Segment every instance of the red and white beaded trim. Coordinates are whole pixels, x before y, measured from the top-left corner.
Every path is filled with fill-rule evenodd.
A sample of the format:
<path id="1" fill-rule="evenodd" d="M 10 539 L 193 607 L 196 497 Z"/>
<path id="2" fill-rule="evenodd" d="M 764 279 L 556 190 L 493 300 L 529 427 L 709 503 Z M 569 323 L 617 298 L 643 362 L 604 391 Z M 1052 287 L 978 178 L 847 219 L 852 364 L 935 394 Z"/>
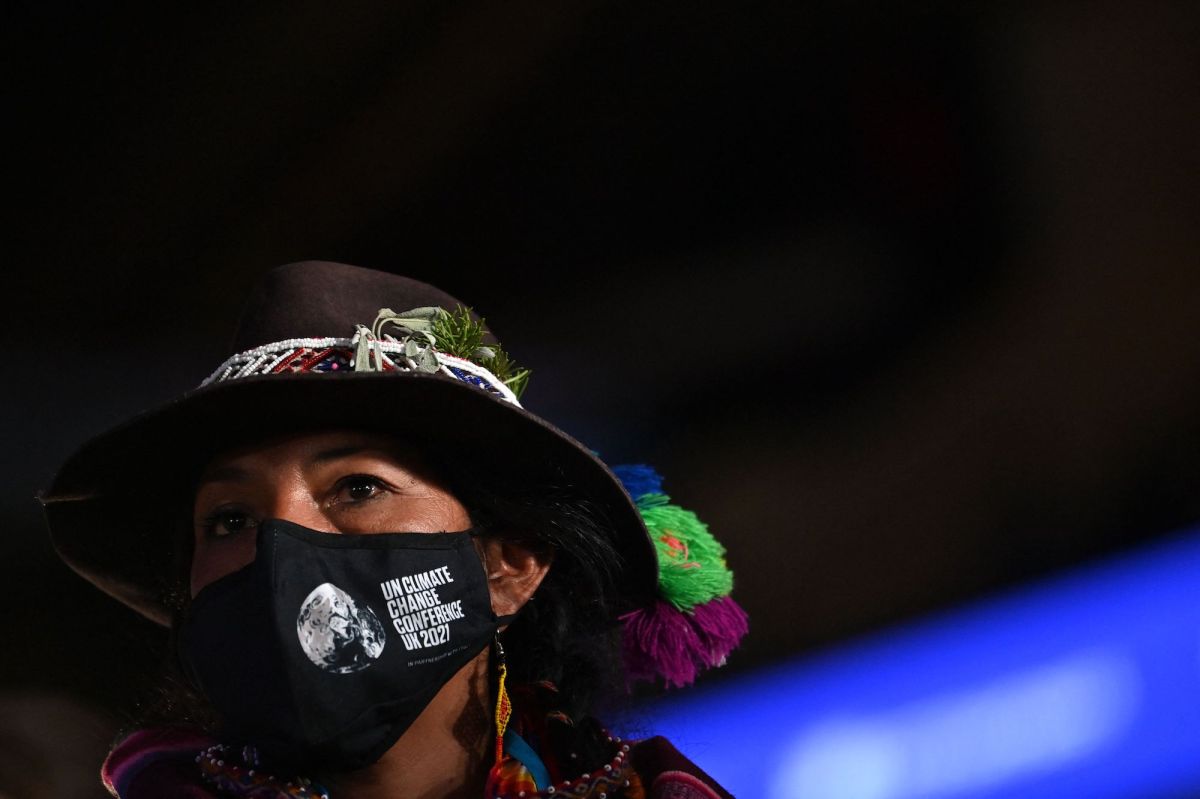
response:
<path id="1" fill-rule="evenodd" d="M 622 742 L 621 738 L 609 736 L 607 741 L 616 745 L 615 756 L 591 773 L 582 773 L 578 778 L 565 780 L 533 791 L 519 790 L 495 794 L 495 799 L 588 799 L 617 799 L 628 796 L 644 797 L 643 789 L 640 780 L 629 759 L 631 748 L 630 744 Z"/>
<path id="2" fill-rule="evenodd" d="M 247 799 L 330 799 L 328 790 L 305 777 L 280 778 L 263 772 L 259 767 L 257 750 L 250 746 L 244 747 L 239 755 L 233 748 L 222 744 L 215 744 L 201 751 L 195 758 L 203 779 L 225 795 Z"/>
<path id="3" fill-rule="evenodd" d="M 203 386 L 252 376 L 294 373 L 327 373 L 356 370 L 355 355 L 359 338 L 297 338 L 270 343 L 236 354 L 225 361 L 199 385 Z M 436 372 L 494 394 L 517 407 L 522 407 L 513 391 L 489 370 L 465 359 L 434 351 L 437 364 Z M 420 371 L 415 360 L 405 354 L 405 343 L 389 337 L 372 341 L 371 346 L 380 359 L 382 373 Z"/>

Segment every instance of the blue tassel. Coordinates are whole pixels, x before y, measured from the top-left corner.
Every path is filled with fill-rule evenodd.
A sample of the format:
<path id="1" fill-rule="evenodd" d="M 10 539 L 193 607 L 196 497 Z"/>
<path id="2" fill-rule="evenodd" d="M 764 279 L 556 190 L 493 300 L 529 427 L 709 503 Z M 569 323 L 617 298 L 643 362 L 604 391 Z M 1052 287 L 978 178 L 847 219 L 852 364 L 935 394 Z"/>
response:
<path id="1" fill-rule="evenodd" d="M 612 467 L 612 471 L 618 478 L 627 492 L 636 500 L 645 495 L 662 493 L 662 478 L 652 467 L 642 464 L 627 464 Z"/>

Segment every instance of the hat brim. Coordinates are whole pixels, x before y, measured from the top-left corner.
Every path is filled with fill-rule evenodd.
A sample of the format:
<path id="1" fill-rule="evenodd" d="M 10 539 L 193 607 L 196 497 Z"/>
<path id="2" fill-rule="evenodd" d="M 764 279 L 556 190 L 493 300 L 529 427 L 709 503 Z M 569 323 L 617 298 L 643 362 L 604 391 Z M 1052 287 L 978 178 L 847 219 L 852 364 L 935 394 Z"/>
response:
<path id="1" fill-rule="evenodd" d="M 177 568 L 182 520 L 189 517 L 191 482 L 199 468 L 221 450 L 282 433 L 326 427 L 363 427 L 415 438 L 466 458 L 482 453 L 533 480 L 545 481 L 595 504 L 612 532 L 614 546 L 622 557 L 620 589 L 632 608 L 652 601 L 657 580 L 656 554 L 636 507 L 613 473 L 586 447 L 543 419 L 478 388 L 437 374 L 409 373 L 284 374 L 242 378 L 197 389 L 160 408 L 142 414 L 84 444 L 63 466 L 42 499 L 54 546 L 68 565 L 102 590 L 156 622 L 168 626 L 172 615 L 169 594 L 177 585 L 172 572 Z"/>

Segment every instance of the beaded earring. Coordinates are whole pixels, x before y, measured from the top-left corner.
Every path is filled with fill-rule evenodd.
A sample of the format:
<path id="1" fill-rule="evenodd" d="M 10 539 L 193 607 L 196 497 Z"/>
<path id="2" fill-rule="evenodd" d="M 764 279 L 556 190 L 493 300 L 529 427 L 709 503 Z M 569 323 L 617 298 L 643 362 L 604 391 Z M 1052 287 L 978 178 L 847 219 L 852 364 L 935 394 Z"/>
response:
<path id="1" fill-rule="evenodd" d="M 494 715 L 494 722 L 496 731 L 495 752 L 495 766 L 499 766 L 504 757 L 504 738 L 512 713 L 512 705 L 507 689 L 507 670 L 504 650 L 497 633 L 494 643 L 497 665 L 497 694 Z"/>

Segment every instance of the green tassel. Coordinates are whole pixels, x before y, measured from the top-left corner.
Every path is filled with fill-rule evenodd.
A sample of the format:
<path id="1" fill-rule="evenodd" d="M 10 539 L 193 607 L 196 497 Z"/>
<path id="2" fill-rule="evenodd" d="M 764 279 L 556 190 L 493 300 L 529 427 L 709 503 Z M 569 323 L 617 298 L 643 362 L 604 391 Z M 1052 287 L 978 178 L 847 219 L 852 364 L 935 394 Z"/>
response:
<path id="1" fill-rule="evenodd" d="M 637 499 L 638 508 L 656 547 L 659 565 L 659 588 L 663 597 L 680 610 L 691 610 L 694 606 L 731 594 L 733 577 L 725 562 L 725 549 L 712 535 L 705 524 L 692 512 L 669 502 L 669 497 L 663 494 L 646 494 Z"/>

